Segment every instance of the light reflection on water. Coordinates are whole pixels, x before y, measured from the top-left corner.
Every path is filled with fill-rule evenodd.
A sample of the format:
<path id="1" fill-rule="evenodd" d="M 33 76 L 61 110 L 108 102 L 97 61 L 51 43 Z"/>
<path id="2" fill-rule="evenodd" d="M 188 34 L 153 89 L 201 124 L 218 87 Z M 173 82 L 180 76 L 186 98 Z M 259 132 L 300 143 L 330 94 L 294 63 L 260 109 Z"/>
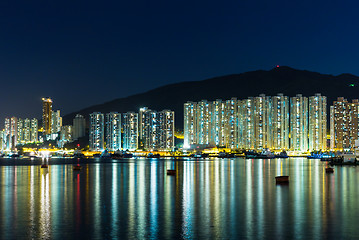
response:
<path id="1" fill-rule="evenodd" d="M 255 160 L 235 159 L 216 159 L 201 161 L 152 160 L 144 159 L 132 160 L 126 163 L 121 162 L 86 164 L 80 172 L 72 171 L 72 165 L 50 165 L 48 169 L 42 169 L 38 166 L 0 166 L 0 239 L 30 238 L 35 239 L 91 239 L 132 238 L 142 239 L 205 238 L 241 238 L 254 239 L 272 238 L 293 239 L 328 238 L 333 239 L 354 238 L 359 236 L 359 229 L 356 225 L 359 221 L 359 167 L 337 167 L 334 174 L 325 174 L 325 163 L 316 160 L 296 159 Z M 274 177 L 278 175 L 290 175 L 289 185 L 276 185 Z M 166 176 L 166 169 L 177 169 L 177 176 Z"/>

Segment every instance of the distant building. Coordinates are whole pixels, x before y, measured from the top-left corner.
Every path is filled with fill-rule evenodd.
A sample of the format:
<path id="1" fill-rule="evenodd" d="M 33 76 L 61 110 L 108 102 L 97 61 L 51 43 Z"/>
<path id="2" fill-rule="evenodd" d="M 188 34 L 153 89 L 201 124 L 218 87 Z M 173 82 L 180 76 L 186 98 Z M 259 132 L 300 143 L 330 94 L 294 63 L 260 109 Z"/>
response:
<path id="1" fill-rule="evenodd" d="M 255 144 L 255 148 L 259 150 L 272 147 L 273 138 L 272 129 L 271 115 L 272 103 L 272 98 L 263 94 L 259 96 L 254 98 L 254 112 L 252 111 L 254 114 L 254 128 Z"/>
<path id="2" fill-rule="evenodd" d="M 38 142 L 38 120 L 36 118 L 32 118 L 34 119 L 31 119 L 30 124 L 30 142 Z"/>
<path id="3" fill-rule="evenodd" d="M 358 126 L 359 102 L 357 99 L 353 99 L 351 104 L 343 97 L 339 97 L 333 104 L 330 108 L 330 137 L 331 135 L 330 144 L 330 148 L 334 150 L 354 150 L 355 146 L 355 140 L 358 140 L 358 132 L 359 124 Z"/>
<path id="4" fill-rule="evenodd" d="M 227 128 L 226 130 L 227 114 L 227 110 L 226 103 L 220 99 L 216 99 L 218 100 L 213 101 L 212 106 L 213 108 L 212 113 L 213 111 L 212 124 L 212 131 L 211 135 L 215 145 L 218 146 L 225 146 L 226 144 L 226 134 Z"/>
<path id="5" fill-rule="evenodd" d="M 208 100 L 203 100 L 197 103 L 197 128 L 196 126 L 197 132 L 197 144 L 209 144 L 213 143 L 212 138 L 212 103 L 207 101 Z"/>
<path id="6" fill-rule="evenodd" d="M 106 148 L 110 151 L 116 151 L 121 149 L 121 114 L 120 114 L 116 112 L 112 112 L 107 114 L 106 115 Z"/>
<path id="7" fill-rule="evenodd" d="M 296 151 L 308 151 L 309 147 L 308 142 L 308 97 L 303 97 L 300 93 L 295 97 L 291 97 L 290 100 L 291 107 L 290 110 L 290 132 L 291 134 L 290 149 Z"/>
<path id="8" fill-rule="evenodd" d="M 250 98 L 239 101 L 238 108 L 238 118 L 239 116 L 238 123 L 238 144 L 239 148 L 246 149 L 254 149 L 256 148 L 255 125 L 255 105 L 253 97 L 248 97 Z"/>
<path id="9" fill-rule="evenodd" d="M 17 141 L 18 143 L 22 143 L 26 142 L 24 140 L 24 131 L 23 133 L 24 127 L 24 120 L 20 118 L 18 118 L 17 123 Z"/>
<path id="10" fill-rule="evenodd" d="M 189 146 L 197 143 L 197 103 L 193 102 L 188 102 L 184 104 L 184 143 L 183 148 L 187 149 L 191 147 Z"/>
<path id="11" fill-rule="evenodd" d="M 89 147 L 91 151 L 103 151 L 104 147 L 104 116 L 103 114 L 98 112 L 93 112 L 95 113 L 90 114 L 90 124 L 89 143 Z"/>
<path id="12" fill-rule="evenodd" d="M 31 141 L 31 123 L 30 119 L 26 118 L 24 119 L 23 128 L 23 132 L 22 143 L 30 143 Z"/>
<path id="13" fill-rule="evenodd" d="M 77 114 L 73 120 L 73 139 L 76 140 L 80 138 L 85 136 L 86 134 L 86 122 L 85 118 L 82 115 L 78 114 Z"/>
<path id="14" fill-rule="evenodd" d="M 226 109 L 225 134 L 225 139 L 226 147 L 229 148 L 233 149 L 238 147 L 237 139 L 238 129 L 237 130 L 238 121 L 237 123 L 238 117 L 237 113 L 238 109 L 237 104 L 238 102 L 236 98 L 232 98 L 231 100 L 227 100 L 226 103 Z M 214 144 L 213 138 L 211 135 L 211 139 L 210 143 Z M 211 118 L 213 117 L 213 113 L 211 110 Z M 211 120 L 211 124 L 213 122 L 212 118 Z M 211 133 L 211 128 L 210 131 Z"/>
<path id="15" fill-rule="evenodd" d="M 174 141 L 175 125 L 174 118 L 175 120 L 175 115 L 174 111 L 168 110 L 164 110 L 158 113 L 159 125 L 159 132 L 158 130 L 159 138 L 159 149 L 164 150 L 171 150 L 173 149 L 175 145 Z"/>
<path id="16" fill-rule="evenodd" d="M 313 96 L 309 97 L 309 125 L 308 129 L 309 135 L 309 150 L 312 151 L 327 150 L 327 98 L 324 96 L 320 96 L 322 95 L 318 93 Z"/>
<path id="17" fill-rule="evenodd" d="M 50 98 L 42 98 L 43 107 L 42 116 L 42 121 L 43 131 L 44 135 L 48 135 L 51 134 L 52 128 L 51 129 L 52 117 L 52 99 Z"/>
<path id="18" fill-rule="evenodd" d="M 4 138 L 5 145 L 4 149 L 9 150 L 11 149 L 10 132 L 11 125 L 10 124 L 10 118 L 5 118 L 5 125 L 4 134 L 5 140 Z"/>
<path id="19" fill-rule="evenodd" d="M 139 137 L 138 135 L 139 141 L 139 148 L 142 148 L 151 150 L 156 148 L 157 147 L 153 144 L 156 142 L 155 135 L 157 130 L 156 127 L 156 113 L 146 107 L 144 107 L 139 109 L 139 121 L 138 125 Z"/>
<path id="20" fill-rule="evenodd" d="M 272 110 L 272 118 L 273 140 L 273 146 L 271 146 L 275 149 L 289 149 L 289 101 L 288 97 L 283 95 L 284 94 L 279 94 L 276 96 L 272 97 L 272 101 L 273 105 Z"/>
<path id="21" fill-rule="evenodd" d="M 128 150 L 136 150 L 138 147 L 138 114 L 133 112 L 122 113 L 123 136 L 123 149 Z"/>
<path id="22" fill-rule="evenodd" d="M 60 115 L 60 110 L 56 110 L 58 111 L 52 111 L 51 122 L 51 133 L 54 134 L 59 133 L 61 131 L 62 123 L 62 119 Z"/>

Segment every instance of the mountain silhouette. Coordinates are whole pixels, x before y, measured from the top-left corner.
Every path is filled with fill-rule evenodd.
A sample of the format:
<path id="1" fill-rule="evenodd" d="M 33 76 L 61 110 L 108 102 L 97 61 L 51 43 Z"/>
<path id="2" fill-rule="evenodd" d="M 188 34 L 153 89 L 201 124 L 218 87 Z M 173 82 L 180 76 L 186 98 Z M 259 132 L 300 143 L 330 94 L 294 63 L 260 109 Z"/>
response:
<path id="1" fill-rule="evenodd" d="M 284 66 L 267 71 L 260 70 L 211 78 L 206 80 L 176 83 L 160 87 L 143 93 L 116 99 L 111 101 L 96 105 L 68 114 L 63 117 L 64 124 L 72 124 L 72 120 L 78 113 L 84 115 L 88 122 L 90 112 L 97 112 L 107 113 L 113 111 L 122 113 L 123 112 L 133 111 L 138 112 L 139 108 L 146 106 L 153 110 L 159 111 L 165 109 L 169 109 L 175 111 L 175 121 L 176 129 L 183 129 L 183 106 L 186 101 L 214 100 L 219 99 L 226 100 L 234 97 L 241 99 L 257 96 L 261 94 L 272 96 L 282 93 L 287 96 L 291 97 L 301 93 L 304 96 L 311 96 L 318 92 L 327 97 L 328 106 L 332 105 L 333 101 L 340 97 L 344 97 L 349 100 L 359 98 L 359 77 L 349 74 L 343 74 L 336 76 L 303 70 L 299 70 Z"/>

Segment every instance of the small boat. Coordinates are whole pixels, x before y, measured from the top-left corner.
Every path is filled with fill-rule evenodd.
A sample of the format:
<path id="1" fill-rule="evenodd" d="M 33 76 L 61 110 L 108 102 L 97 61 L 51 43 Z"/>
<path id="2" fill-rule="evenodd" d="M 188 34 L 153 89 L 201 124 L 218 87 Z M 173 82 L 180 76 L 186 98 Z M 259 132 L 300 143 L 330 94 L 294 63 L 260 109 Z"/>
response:
<path id="1" fill-rule="evenodd" d="M 334 168 L 328 167 L 326 167 L 325 170 L 326 173 L 334 173 Z"/>
<path id="2" fill-rule="evenodd" d="M 275 179 L 276 179 L 276 183 L 278 184 L 285 183 L 289 183 L 289 176 L 276 176 Z"/>
<path id="3" fill-rule="evenodd" d="M 133 156 L 133 154 L 131 153 L 124 153 L 123 156 L 123 158 L 132 158 Z"/>
<path id="4" fill-rule="evenodd" d="M 260 153 L 259 153 L 255 151 L 249 151 L 245 152 L 245 157 L 248 159 L 272 159 L 276 157 L 270 150 L 266 149 L 265 149 Z"/>
<path id="5" fill-rule="evenodd" d="M 48 165 L 47 164 L 43 164 L 42 163 L 41 168 L 48 168 Z"/>
<path id="6" fill-rule="evenodd" d="M 172 169 L 168 169 L 167 171 L 167 175 L 176 175 L 176 170 Z"/>
<path id="7" fill-rule="evenodd" d="M 197 158 L 205 158 L 209 157 L 209 154 L 207 153 L 197 153 L 195 154 L 191 154 L 190 157 Z"/>
<path id="8" fill-rule="evenodd" d="M 282 152 L 281 152 L 277 155 L 274 156 L 277 158 L 288 158 L 287 152 L 283 150 Z"/>
<path id="9" fill-rule="evenodd" d="M 218 158 L 234 158 L 235 156 L 235 154 L 233 153 L 221 152 L 218 154 Z"/>
<path id="10" fill-rule="evenodd" d="M 148 153 L 149 154 L 145 157 L 150 158 L 160 158 L 160 154 L 156 153 L 158 154 L 150 153 L 152 152 Z"/>
<path id="11" fill-rule="evenodd" d="M 78 171 L 82 169 L 82 166 L 78 165 L 74 165 L 73 168 L 73 170 Z"/>

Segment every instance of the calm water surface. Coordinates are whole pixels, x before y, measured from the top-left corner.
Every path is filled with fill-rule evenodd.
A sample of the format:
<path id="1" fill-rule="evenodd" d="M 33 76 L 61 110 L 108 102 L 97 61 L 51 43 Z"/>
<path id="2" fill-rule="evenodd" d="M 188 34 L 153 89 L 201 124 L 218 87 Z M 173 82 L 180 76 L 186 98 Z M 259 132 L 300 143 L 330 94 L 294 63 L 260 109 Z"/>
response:
<path id="1" fill-rule="evenodd" d="M 325 174 L 325 163 L 318 160 L 310 160 L 298 158 L 263 160 L 248 160 L 240 159 L 216 159 L 196 161 L 192 160 L 154 160 L 142 159 L 101 163 L 83 164 L 83 169 L 79 172 L 74 172 L 69 164 L 50 165 L 48 169 L 41 169 L 39 165 L 19 166 L 0 166 L 0 239 L 104 239 L 123 238 L 140 239 L 208 238 L 239 239 L 349 239 L 359 238 L 359 167 L 335 167 L 335 174 Z M 290 175 L 289 185 L 276 185 L 274 177 L 278 175 Z M 166 176 L 166 169 L 177 169 L 177 176 Z"/>

